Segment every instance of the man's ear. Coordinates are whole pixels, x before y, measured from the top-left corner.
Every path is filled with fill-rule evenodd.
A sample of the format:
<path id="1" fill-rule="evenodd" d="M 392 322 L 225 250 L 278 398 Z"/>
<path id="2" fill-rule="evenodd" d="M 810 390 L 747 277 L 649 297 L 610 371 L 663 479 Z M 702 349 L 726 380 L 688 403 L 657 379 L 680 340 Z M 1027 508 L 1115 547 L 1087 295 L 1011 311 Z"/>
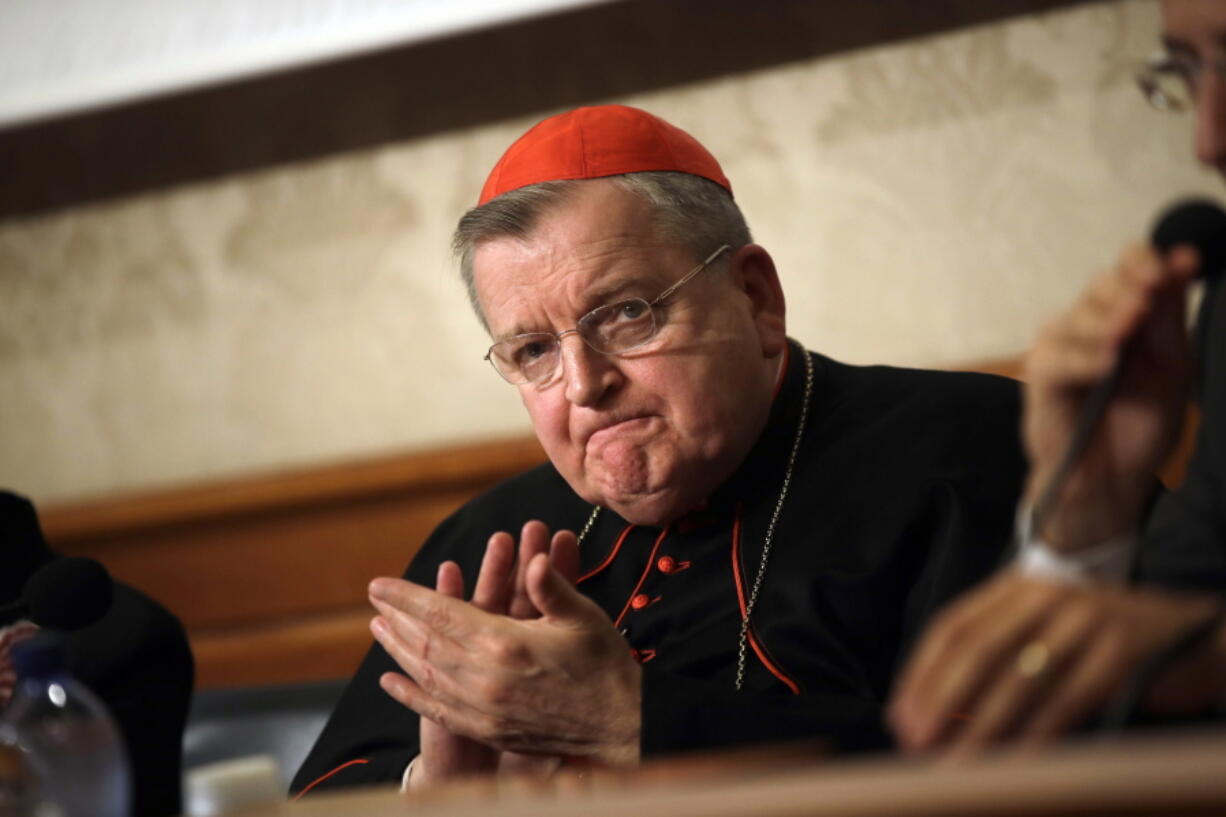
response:
<path id="1" fill-rule="evenodd" d="M 764 358 L 772 358 L 782 353 L 786 345 L 785 299 L 773 260 L 766 249 L 754 243 L 739 248 L 733 253 L 730 264 L 732 279 L 748 299 L 757 329 Z"/>

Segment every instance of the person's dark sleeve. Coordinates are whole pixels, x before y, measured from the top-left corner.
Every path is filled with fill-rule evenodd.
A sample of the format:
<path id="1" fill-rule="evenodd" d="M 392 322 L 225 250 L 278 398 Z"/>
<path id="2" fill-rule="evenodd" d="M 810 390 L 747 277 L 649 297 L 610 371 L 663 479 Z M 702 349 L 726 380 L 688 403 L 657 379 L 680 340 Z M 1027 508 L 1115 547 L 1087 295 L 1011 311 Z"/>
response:
<path id="1" fill-rule="evenodd" d="M 407 765 L 418 753 L 419 718 L 415 712 L 402 705 L 382 690 L 378 680 L 383 673 L 401 671 L 378 643 L 371 647 L 357 672 L 348 685 L 318 739 L 291 783 L 291 795 L 309 788 L 313 790 L 400 782 Z"/>
<path id="2" fill-rule="evenodd" d="M 1198 449 L 1189 466 L 1184 483 L 1179 490 L 1161 497 L 1144 530 L 1135 573 L 1137 582 L 1190 591 L 1226 592 L 1226 527 L 1223 523 L 1222 484 Z"/>
<path id="3" fill-rule="evenodd" d="M 1203 328 L 1198 341 L 1204 361 L 1200 386 L 1202 417 L 1193 454 L 1180 489 L 1162 499 L 1146 524 L 1135 575 L 1139 582 L 1156 584 L 1180 590 L 1226 592 L 1226 288 L 1219 279 L 1205 294 L 1199 319 Z"/>
<path id="4" fill-rule="evenodd" d="M 101 619 L 84 628 L 65 633 L 70 671 L 101 699 L 114 717 L 126 747 L 133 777 L 133 817 L 164 817 L 180 813 L 180 789 L 183 734 L 193 687 L 194 664 L 186 636 L 178 619 L 154 600 L 125 585 L 115 583 L 111 605 Z M 16 494 L 0 490 L 0 539 L 5 543 L 7 572 L 0 576 L 0 599 L 16 600 L 28 578 L 58 556 L 46 546 L 32 502 Z"/>
<path id="5" fill-rule="evenodd" d="M 99 622 L 68 635 L 72 672 L 105 702 L 116 721 L 127 747 L 133 778 L 133 815 L 137 817 L 166 817 L 180 813 L 183 735 L 193 687 L 194 665 L 186 637 L 179 620 L 159 604 L 125 585 L 115 584 L 112 607 Z"/>
<path id="6" fill-rule="evenodd" d="M 894 671 L 898 672 L 934 617 L 953 600 L 980 585 L 1015 557 L 1011 547 L 1015 514 L 1027 468 L 1020 437 L 1020 393 L 1015 383 L 1004 385 L 995 377 L 992 390 L 984 390 L 976 402 L 962 409 L 964 418 L 956 437 L 948 443 L 953 453 L 951 469 L 932 486 L 924 515 L 915 525 L 915 541 L 924 545 L 907 552 L 921 554 L 908 592 L 900 625 L 899 650 Z"/>

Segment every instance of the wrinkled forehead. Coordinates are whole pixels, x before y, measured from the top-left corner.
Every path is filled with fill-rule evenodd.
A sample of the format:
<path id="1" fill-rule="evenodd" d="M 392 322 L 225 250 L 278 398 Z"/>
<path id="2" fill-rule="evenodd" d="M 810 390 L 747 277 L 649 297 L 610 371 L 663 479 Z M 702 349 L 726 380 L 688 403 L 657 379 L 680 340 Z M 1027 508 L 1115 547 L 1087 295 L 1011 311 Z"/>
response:
<path id="1" fill-rule="evenodd" d="M 640 197 L 606 180 L 595 180 L 578 187 L 575 192 L 543 213 L 526 236 L 499 236 L 480 243 L 473 254 L 473 281 L 492 334 L 503 335 L 543 328 L 529 325 L 534 303 L 557 312 L 586 311 L 623 292 L 637 288 L 641 297 L 659 284 L 678 263 L 684 265 L 685 249 L 663 237 L 653 208 Z"/>
<path id="2" fill-rule="evenodd" d="M 1162 15 L 1162 34 L 1164 42 L 1169 49 L 1188 51 L 1204 57 L 1226 53 L 1226 0 L 1163 0 L 1161 5 Z"/>

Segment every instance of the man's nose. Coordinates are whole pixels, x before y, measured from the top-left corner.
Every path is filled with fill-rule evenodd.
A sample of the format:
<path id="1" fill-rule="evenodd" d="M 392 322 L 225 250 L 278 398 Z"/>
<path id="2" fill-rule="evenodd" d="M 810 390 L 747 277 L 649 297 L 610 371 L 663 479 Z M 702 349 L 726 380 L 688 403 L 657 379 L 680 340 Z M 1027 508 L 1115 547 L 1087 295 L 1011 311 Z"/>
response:
<path id="1" fill-rule="evenodd" d="M 560 341 L 561 364 L 565 383 L 565 396 L 572 404 L 580 406 L 596 406 L 610 390 L 615 387 L 621 376 L 614 359 L 589 347 L 583 339 L 576 334 Z"/>
<path id="2" fill-rule="evenodd" d="M 1205 164 L 1216 169 L 1221 173 L 1226 174 L 1226 81 L 1218 70 L 1206 70 L 1197 94 L 1195 147 L 1198 159 Z"/>

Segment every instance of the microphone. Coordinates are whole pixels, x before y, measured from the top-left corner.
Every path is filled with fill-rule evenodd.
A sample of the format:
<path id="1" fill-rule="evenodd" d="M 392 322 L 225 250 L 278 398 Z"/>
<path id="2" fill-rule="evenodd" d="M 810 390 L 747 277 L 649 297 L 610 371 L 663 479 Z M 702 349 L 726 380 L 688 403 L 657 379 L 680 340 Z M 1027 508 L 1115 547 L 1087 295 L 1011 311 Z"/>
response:
<path id="1" fill-rule="evenodd" d="M 1181 244 L 1193 246 L 1200 255 L 1202 275 L 1216 277 L 1226 264 L 1226 212 L 1213 200 L 1192 198 L 1177 202 L 1169 206 L 1155 223 L 1151 233 L 1151 242 L 1155 248 L 1164 253 Z"/>
<path id="2" fill-rule="evenodd" d="M 6 626 L 24 617 L 42 627 L 64 631 L 81 629 L 99 620 L 110 609 L 113 593 L 113 581 L 104 567 L 94 559 L 63 557 L 52 560 L 31 575 L 24 585 L 21 596 L 16 600 L 0 607 L 0 626 Z"/>
<path id="3" fill-rule="evenodd" d="M 1214 300 L 1210 295 L 1220 279 L 1220 274 L 1226 266 L 1226 211 L 1210 199 L 1192 198 L 1175 202 L 1167 207 L 1155 223 L 1151 233 L 1151 243 L 1162 255 L 1179 245 L 1189 245 L 1197 250 L 1200 260 L 1200 276 L 1206 279 L 1208 290 L 1203 300 L 1195 332 L 1195 343 L 1203 362 L 1209 311 Z M 1126 342 L 1109 374 L 1090 391 L 1082 408 L 1068 446 L 1054 474 L 1034 505 L 1029 530 L 1039 530 L 1067 477 L 1087 447 L 1119 383 L 1128 351 Z"/>
<path id="4" fill-rule="evenodd" d="M 1226 213 L 1213 201 L 1206 199 L 1189 199 L 1172 205 L 1156 223 L 1152 235 L 1152 244 L 1163 253 L 1180 244 L 1194 246 L 1200 255 L 1201 267 L 1200 272 L 1206 283 L 1193 334 L 1193 344 L 1201 367 L 1207 358 L 1207 330 L 1211 316 L 1221 272 L 1226 268 Z M 1196 386 L 1201 388 L 1203 376 Z"/>

